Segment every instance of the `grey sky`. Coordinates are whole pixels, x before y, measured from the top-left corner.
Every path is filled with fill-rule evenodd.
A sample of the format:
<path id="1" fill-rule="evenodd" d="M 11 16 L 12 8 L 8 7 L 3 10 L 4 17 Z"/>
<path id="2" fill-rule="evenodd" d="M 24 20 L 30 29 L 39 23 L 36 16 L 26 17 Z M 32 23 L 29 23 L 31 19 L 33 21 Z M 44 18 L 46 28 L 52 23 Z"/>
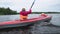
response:
<path id="1" fill-rule="evenodd" d="M 47 11 L 45 12 L 50 11 L 60 11 L 60 0 L 36 0 L 36 1 L 32 9 L 34 11 L 39 11 L 37 12 L 44 11 L 42 12 Z M 15 10 L 19 12 L 22 8 L 26 8 L 26 10 L 29 10 L 30 7 L 33 1 L 34 0 L 0 0 L 0 7 L 6 7 L 4 8 L 10 7 L 10 9 Z"/>

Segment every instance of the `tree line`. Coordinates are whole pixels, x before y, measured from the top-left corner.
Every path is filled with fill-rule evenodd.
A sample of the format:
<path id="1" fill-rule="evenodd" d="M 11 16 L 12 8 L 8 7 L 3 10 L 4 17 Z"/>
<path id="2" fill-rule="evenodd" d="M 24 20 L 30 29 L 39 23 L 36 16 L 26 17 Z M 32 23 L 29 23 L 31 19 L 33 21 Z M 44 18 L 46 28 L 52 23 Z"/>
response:
<path id="1" fill-rule="evenodd" d="M 12 10 L 8 7 L 9 8 L 0 8 L 0 15 L 9 15 L 20 14 L 18 13 L 17 12 L 17 11 Z M 39 14 L 43 13 L 50 14 L 60 14 L 60 12 L 33 12 L 30 14 Z"/>
<path id="2" fill-rule="evenodd" d="M 60 12 L 32 12 L 32 14 L 39 14 L 43 13 L 48 14 L 60 14 Z"/>
<path id="3" fill-rule="evenodd" d="M 9 8 L 0 8 L 0 15 L 10 15 L 17 14 L 17 11 L 12 10 L 8 7 Z"/>

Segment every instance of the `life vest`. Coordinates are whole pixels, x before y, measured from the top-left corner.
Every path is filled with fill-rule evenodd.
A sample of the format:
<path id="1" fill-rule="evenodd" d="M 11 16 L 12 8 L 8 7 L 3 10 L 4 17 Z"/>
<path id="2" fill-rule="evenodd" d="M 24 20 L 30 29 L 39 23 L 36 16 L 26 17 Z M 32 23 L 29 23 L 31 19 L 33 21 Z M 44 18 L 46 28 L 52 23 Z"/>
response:
<path id="1" fill-rule="evenodd" d="M 27 19 L 27 16 L 20 15 L 20 20 L 23 20 Z"/>

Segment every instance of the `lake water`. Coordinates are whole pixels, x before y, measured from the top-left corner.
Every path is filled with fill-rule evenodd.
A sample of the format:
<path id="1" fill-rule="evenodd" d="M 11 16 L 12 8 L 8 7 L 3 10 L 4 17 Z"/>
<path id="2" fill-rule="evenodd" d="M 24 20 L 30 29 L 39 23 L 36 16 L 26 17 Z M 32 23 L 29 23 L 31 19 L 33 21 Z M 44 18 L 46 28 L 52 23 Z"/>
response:
<path id="1" fill-rule="evenodd" d="M 19 15 L 2 15 L 4 16 L 0 16 L 0 22 L 7 21 L 16 20 L 20 19 Z M 49 14 L 47 15 L 52 16 L 51 24 L 52 22 L 52 24 L 60 26 L 60 14 Z M 31 14 L 33 15 L 30 14 L 28 18 L 28 19 L 33 18 L 39 17 L 41 15 L 37 14 Z"/>
<path id="2" fill-rule="evenodd" d="M 0 30 L 0 34 L 43 34 L 48 33 L 46 34 L 51 33 L 55 33 L 56 34 L 60 32 L 60 27 L 50 26 L 42 26 L 39 24 L 34 24 L 34 26 L 29 26 L 32 28 L 25 30 L 27 29 L 22 30 L 19 28 L 11 30 L 8 31 L 8 32 L 4 30 L 1 32 Z M 20 19 L 19 15 L 2 15 L 4 16 L 0 16 L 0 22 L 9 21 L 13 20 L 17 20 Z M 54 24 L 52 25 L 60 26 L 60 14 L 49 14 L 47 15 L 52 16 L 52 19 L 50 23 Z M 39 17 L 41 15 L 39 14 L 31 14 L 33 15 L 30 14 L 28 18 L 28 19 L 33 18 Z M 16 30 L 17 30 L 17 31 L 16 32 Z"/>

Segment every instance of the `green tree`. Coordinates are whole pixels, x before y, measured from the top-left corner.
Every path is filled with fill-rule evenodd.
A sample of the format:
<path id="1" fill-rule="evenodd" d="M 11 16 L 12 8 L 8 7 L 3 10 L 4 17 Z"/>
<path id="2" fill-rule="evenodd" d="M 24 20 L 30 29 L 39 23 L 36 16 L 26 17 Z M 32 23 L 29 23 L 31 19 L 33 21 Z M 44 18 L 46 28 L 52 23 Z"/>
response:
<path id="1" fill-rule="evenodd" d="M 11 10 L 8 6 L 8 8 L 0 8 L 0 15 L 8 15 L 17 14 L 17 11 L 15 11 Z"/>

